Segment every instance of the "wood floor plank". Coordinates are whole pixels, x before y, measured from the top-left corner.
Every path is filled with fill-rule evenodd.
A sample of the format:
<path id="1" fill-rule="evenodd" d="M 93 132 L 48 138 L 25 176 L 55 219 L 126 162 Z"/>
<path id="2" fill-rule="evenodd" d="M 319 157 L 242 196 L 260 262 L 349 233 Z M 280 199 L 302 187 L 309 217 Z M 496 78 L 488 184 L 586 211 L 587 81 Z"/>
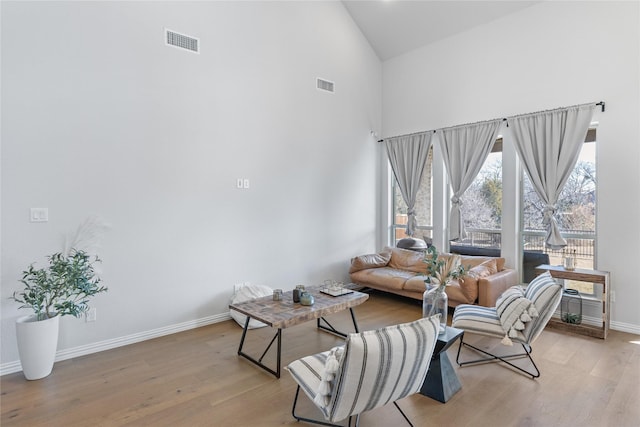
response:
<path id="1" fill-rule="evenodd" d="M 296 385 L 285 370 L 279 380 L 236 355 L 242 329 L 232 320 L 184 332 L 57 363 L 51 376 L 38 381 L 26 381 L 20 372 L 0 377 L 1 405 L 0 423 L 3 427 L 24 426 L 106 426 L 300 426 L 290 414 Z M 447 351 L 463 387 L 445 404 L 418 394 L 402 400 L 399 404 L 416 425 L 421 427 L 440 426 L 473 427 L 531 426 L 638 427 L 640 411 L 640 337 L 614 331 L 604 340 L 547 329 L 534 344 L 533 356 L 543 375 L 536 381 L 496 363 L 459 368 L 455 363 L 457 344 Z M 369 300 L 355 309 L 360 329 L 365 330 L 415 320 L 421 316 L 420 302 L 373 291 Z M 316 330 L 314 321 L 283 330 L 283 366 L 297 358 L 328 349 L 343 342 L 339 337 Z M 361 422 L 364 426 L 401 426 L 405 423 L 392 404 L 363 415 Z M 275 332 L 270 327 L 249 331 L 245 348 L 260 354 Z M 465 339 L 482 348 L 499 351 L 511 351 L 496 340 L 468 335 Z M 353 327 L 348 312 L 331 315 L 329 321 L 339 329 L 349 330 Z M 300 398 L 301 409 L 313 416 L 320 416 L 305 396 Z M 264 358 L 269 363 L 276 363 L 273 351 Z"/>

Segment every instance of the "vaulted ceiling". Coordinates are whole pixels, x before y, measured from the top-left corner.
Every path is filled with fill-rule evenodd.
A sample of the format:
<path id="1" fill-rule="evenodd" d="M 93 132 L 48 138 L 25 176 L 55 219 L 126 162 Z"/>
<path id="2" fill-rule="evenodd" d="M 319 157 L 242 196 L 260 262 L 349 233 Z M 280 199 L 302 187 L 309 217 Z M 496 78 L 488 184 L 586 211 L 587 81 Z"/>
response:
<path id="1" fill-rule="evenodd" d="M 382 0 L 373 1 L 343 0 L 344 5 L 381 60 L 386 60 L 439 40 L 490 22 L 509 14 L 517 12 L 541 1 L 459 1 L 455 0 L 445 1 L 432 1 L 424 0 L 418 1 Z"/>

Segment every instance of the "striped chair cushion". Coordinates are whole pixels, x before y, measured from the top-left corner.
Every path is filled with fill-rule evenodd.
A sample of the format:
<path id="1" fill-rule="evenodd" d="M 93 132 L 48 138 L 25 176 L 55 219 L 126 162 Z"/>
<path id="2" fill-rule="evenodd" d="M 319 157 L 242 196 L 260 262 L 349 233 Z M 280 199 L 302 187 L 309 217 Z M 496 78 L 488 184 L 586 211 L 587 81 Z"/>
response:
<path id="1" fill-rule="evenodd" d="M 353 414 L 365 412 L 415 393 L 420 390 L 427 373 L 439 331 L 439 315 L 428 318 L 423 318 L 413 322 L 386 327 L 381 329 L 354 334 L 350 334 L 345 345 L 345 351 L 342 358 L 342 366 L 336 377 L 337 384 L 329 408 L 329 418 L 333 423 L 342 420 Z"/>
<path id="2" fill-rule="evenodd" d="M 330 351 L 320 353 L 302 358 L 290 363 L 286 368 L 307 396 L 314 402 L 316 397 L 322 378 L 326 361 Z M 326 419 L 328 416 L 328 411 L 323 405 L 319 407 Z"/>
<path id="3" fill-rule="evenodd" d="M 532 280 L 525 290 L 524 297 L 532 303 L 536 309 L 538 316 L 527 322 L 523 331 L 516 331 L 515 336 L 510 337 L 512 341 L 530 345 L 540 334 L 555 311 L 560 302 L 562 295 L 562 287 L 551 277 L 550 273 L 546 272 Z M 499 315 L 495 308 L 490 308 L 464 304 L 456 307 L 451 326 L 473 333 L 498 338 L 504 337 L 505 332 Z"/>
<path id="4" fill-rule="evenodd" d="M 350 416 L 364 412 L 397 400 L 417 392 L 421 387 L 428 369 L 438 335 L 439 318 L 434 316 L 409 323 L 391 326 L 376 330 L 350 334 L 347 339 L 339 367 L 332 384 L 333 389 L 328 406 L 324 407 L 315 402 L 329 351 L 297 360 L 288 365 L 287 369 L 306 394 L 320 408 L 326 419 L 332 422 L 338 422 Z"/>
<path id="5" fill-rule="evenodd" d="M 543 308 L 553 299 L 552 297 L 553 291 L 550 290 L 556 286 L 560 286 L 551 275 L 549 271 L 548 271 L 534 278 L 525 289 L 525 297 L 534 303 L 537 308 Z"/>
<path id="6" fill-rule="evenodd" d="M 495 307 L 487 307 L 465 304 L 461 304 L 456 307 L 452 321 L 452 326 L 476 334 L 497 338 L 502 338 L 506 335 Z M 521 331 L 516 331 L 515 336 L 510 339 L 519 342 L 525 342 L 525 337 Z"/>
<path id="7" fill-rule="evenodd" d="M 548 271 L 533 279 L 526 288 L 525 293 L 525 297 L 533 303 L 539 313 L 539 317 L 528 324 L 523 332 L 526 338 L 529 343 L 533 342 L 542 331 L 558 306 L 562 297 L 562 286 L 556 282 Z"/>

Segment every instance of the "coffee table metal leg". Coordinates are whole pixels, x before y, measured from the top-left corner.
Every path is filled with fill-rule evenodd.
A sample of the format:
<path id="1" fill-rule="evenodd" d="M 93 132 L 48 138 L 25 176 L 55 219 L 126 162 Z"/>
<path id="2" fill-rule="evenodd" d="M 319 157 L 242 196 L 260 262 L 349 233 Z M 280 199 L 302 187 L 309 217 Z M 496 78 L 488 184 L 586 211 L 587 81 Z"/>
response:
<path id="1" fill-rule="evenodd" d="M 238 351 L 239 356 L 242 352 L 242 350 L 248 327 L 250 321 L 250 317 L 246 315 L 246 319 L 242 334 L 241 339 L 238 350 Z"/>
<path id="2" fill-rule="evenodd" d="M 324 317 L 317 318 L 317 328 L 334 334 L 344 338 L 348 337 L 346 333 L 339 331 L 330 324 Z M 354 326 L 356 334 L 359 331 L 358 327 L 353 309 L 354 308 L 349 308 L 351 316 Z M 327 326 L 322 325 L 321 322 L 322 320 Z"/>
<path id="3" fill-rule="evenodd" d="M 240 343 L 238 350 L 238 355 L 243 357 L 267 371 L 272 374 L 277 378 L 280 378 L 281 372 L 281 351 L 282 329 L 278 328 L 277 332 L 271 340 L 259 359 L 257 360 L 242 351 L 247 331 L 250 318 L 251 317 L 247 316 Z M 277 338 L 277 366 L 275 370 L 265 365 L 262 360 L 273 344 Z"/>
<path id="4" fill-rule="evenodd" d="M 356 321 L 355 314 L 353 310 L 353 308 L 349 308 L 352 319 L 354 326 L 356 334 L 357 333 L 359 332 L 359 329 Z"/>

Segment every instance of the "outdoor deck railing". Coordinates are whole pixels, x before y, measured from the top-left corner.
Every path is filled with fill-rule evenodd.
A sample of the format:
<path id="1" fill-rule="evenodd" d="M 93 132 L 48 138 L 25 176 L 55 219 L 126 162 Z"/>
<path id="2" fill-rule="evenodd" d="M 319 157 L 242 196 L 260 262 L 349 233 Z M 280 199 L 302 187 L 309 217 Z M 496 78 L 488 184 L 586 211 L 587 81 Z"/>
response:
<path id="1" fill-rule="evenodd" d="M 561 264 L 564 256 L 573 255 L 577 258 L 578 265 L 588 268 L 593 268 L 595 253 L 595 232 L 577 230 L 563 231 L 562 234 L 567 242 L 567 246 L 562 250 L 553 250 L 546 247 L 544 243 L 546 232 L 543 230 L 527 230 L 522 233 L 523 237 L 523 249 L 529 251 L 537 251 L 548 254 L 552 264 Z M 467 237 L 463 240 L 456 242 L 451 242 L 451 245 L 465 245 L 477 247 L 495 248 L 497 249 L 501 248 L 501 230 L 494 229 L 466 228 Z M 406 236 L 404 227 L 398 226 L 403 224 L 396 224 L 394 228 L 394 234 L 396 241 Z M 418 227 L 416 237 L 431 236 L 431 227 Z"/>
<path id="2" fill-rule="evenodd" d="M 546 247 L 544 243 L 546 233 L 542 230 L 527 230 L 522 233 L 524 242 L 523 246 L 524 250 L 533 251 L 538 251 L 548 254 L 551 259 L 561 263 L 564 256 L 575 255 L 581 265 L 593 265 L 595 250 L 594 246 L 595 240 L 595 233 L 587 231 L 573 230 L 561 233 L 567 242 L 567 246 L 561 250 L 553 250 Z M 501 248 L 501 230 L 488 229 L 466 228 L 467 235 L 466 239 L 456 242 L 452 242 L 452 245 L 467 245 L 479 247 L 496 248 Z"/>

